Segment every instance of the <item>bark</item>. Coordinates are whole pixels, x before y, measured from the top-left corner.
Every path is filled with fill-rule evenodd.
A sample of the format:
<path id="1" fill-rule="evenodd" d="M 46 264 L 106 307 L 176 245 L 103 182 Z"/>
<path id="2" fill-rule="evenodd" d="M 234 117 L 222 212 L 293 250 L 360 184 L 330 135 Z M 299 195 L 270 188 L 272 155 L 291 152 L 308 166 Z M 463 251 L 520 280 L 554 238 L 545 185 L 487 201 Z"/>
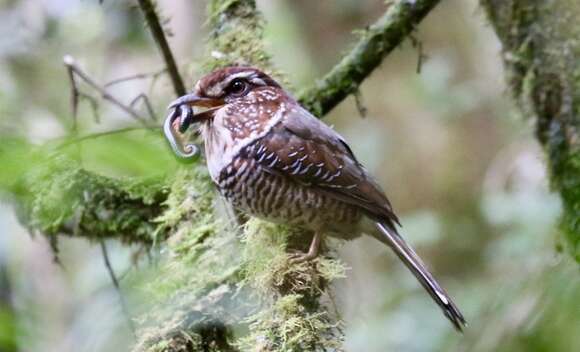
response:
<path id="1" fill-rule="evenodd" d="M 531 0 L 482 0 L 482 4 L 495 31 L 502 44 L 502 58 L 504 63 L 509 89 L 522 115 L 534 121 L 536 137 L 545 151 L 552 188 L 560 194 L 563 206 L 563 213 L 561 221 L 561 230 L 564 240 L 559 242 L 580 263 L 580 60 L 580 27 L 578 20 L 580 13 L 580 3 L 573 0 L 556 0 L 539 2 Z"/>

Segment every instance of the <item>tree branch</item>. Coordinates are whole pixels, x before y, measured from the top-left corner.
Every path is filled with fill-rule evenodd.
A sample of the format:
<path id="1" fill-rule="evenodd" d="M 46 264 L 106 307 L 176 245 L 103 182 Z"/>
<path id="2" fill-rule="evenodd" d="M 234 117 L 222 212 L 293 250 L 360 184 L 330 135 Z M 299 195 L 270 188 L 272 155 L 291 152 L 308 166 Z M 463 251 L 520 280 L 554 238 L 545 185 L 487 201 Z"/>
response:
<path id="1" fill-rule="evenodd" d="M 118 295 L 122 311 L 127 321 L 127 324 L 134 338 L 136 337 L 136 333 L 134 323 L 133 323 L 125 297 L 121 289 L 119 281 L 111 263 L 108 251 L 108 249 L 104 240 L 100 240 L 101 252 L 106 269 L 115 290 Z"/>
<path id="2" fill-rule="evenodd" d="M 362 82 L 366 79 L 388 54 L 409 36 L 424 17 L 438 4 L 440 0 L 397 0 L 378 21 L 364 30 L 361 39 L 355 45 L 348 54 L 321 79 L 310 87 L 305 89 L 298 95 L 300 103 L 319 118 L 325 115 L 349 95 L 355 93 Z"/>
<path id="3" fill-rule="evenodd" d="M 119 180 L 106 177 L 84 170 L 74 163 L 61 157 L 56 160 L 48 160 L 38 166 L 22 179 L 18 186 L 21 215 L 27 218 L 24 223 L 50 237 L 61 235 L 73 237 L 81 237 L 91 240 L 116 239 L 124 243 L 151 244 L 157 239 L 164 239 L 168 230 L 163 228 L 154 220 L 164 212 L 163 202 L 167 199 L 167 189 L 161 180 Z"/>
<path id="4" fill-rule="evenodd" d="M 157 44 L 160 50 L 167 67 L 167 70 L 171 79 L 176 96 L 181 96 L 186 94 L 186 89 L 170 48 L 166 38 L 165 33 L 161 24 L 154 5 L 151 0 L 138 0 L 139 6 L 145 17 L 146 21 L 153 36 L 154 40 Z"/>
<path id="5" fill-rule="evenodd" d="M 139 80 L 151 78 L 154 79 L 167 72 L 167 68 L 163 68 L 163 69 L 154 72 L 144 73 L 139 73 L 131 75 L 125 77 L 121 77 L 110 81 L 105 84 L 104 85 L 105 88 L 122 83 L 134 80 Z"/>
<path id="6" fill-rule="evenodd" d="M 65 55 L 63 59 L 64 63 L 67 68 L 71 86 L 72 95 L 73 122 L 74 122 L 73 129 L 76 130 L 77 126 L 78 99 L 83 94 L 79 92 L 78 88 L 76 84 L 75 75 L 79 77 L 100 94 L 102 98 L 108 101 L 122 110 L 136 120 L 146 126 L 147 126 L 146 120 L 141 116 L 130 106 L 126 105 L 112 95 L 104 88 L 98 84 L 86 73 L 78 66 L 74 58 L 69 55 Z"/>

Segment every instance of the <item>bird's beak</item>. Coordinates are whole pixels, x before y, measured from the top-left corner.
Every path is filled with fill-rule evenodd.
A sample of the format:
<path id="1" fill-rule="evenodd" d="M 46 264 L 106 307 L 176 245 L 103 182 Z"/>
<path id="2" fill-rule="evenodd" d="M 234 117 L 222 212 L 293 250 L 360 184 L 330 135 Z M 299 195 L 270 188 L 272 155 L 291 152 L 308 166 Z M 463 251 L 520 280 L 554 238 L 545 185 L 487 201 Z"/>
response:
<path id="1" fill-rule="evenodd" d="M 191 124 L 207 120 L 213 117 L 213 111 L 222 106 L 225 102 L 221 99 L 201 97 L 195 94 L 187 94 L 173 101 L 167 108 L 172 112 L 169 114 L 175 114 L 180 117 L 177 124 L 179 132 L 184 133 Z M 209 108 L 194 115 L 192 107 Z"/>
<path id="2" fill-rule="evenodd" d="M 181 133 L 185 132 L 189 126 L 195 123 L 211 119 L 215 110 L 221 107 L 224 103 L 222 99 L 205 98 L 194 94 L 187 94 L 173 101 L 168 107 L 169 113 L 164 124 L 164 132 L 174 151 L 180 156 L 185 158 L 194 156 L 197 152 L 197 148 L 193 145 L 179 146 L 181 145 L 176 141 L 180 138 L 173 133 L 177 130 Z M 209 108 L 207 110 L 194 114 L 192 107 L 198 107 Z"/>
<path id="3" fill-rule="evenodd" d="M 181 105 L 185 105 L 193 107 L 205 107 L 210 108 L 219 106 L 223 105 L 223 99 L 218 99 L 201 97 L 195 94 L 187 94 L 175 100 L 170 104 L 168 108 L 170 109 Z"/>

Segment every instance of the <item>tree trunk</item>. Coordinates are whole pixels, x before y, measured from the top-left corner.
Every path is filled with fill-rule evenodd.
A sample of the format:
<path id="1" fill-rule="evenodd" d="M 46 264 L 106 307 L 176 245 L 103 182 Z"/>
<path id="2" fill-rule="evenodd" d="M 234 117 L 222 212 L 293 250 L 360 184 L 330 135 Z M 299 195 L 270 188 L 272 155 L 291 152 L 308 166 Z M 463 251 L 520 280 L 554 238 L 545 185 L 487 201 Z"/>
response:
<path id="1" fill-rule="evenodd" d="M 508 82 L 508 87 L 522 115 L 534 120 L 537 139 L 545 149 L 552 188 L 560 194 L 563 205 L 561 229 L 564 239 L 561 243 L 578 262 L 580 262 L 580 54 L 580 2 L 573 0 L 556 0 L 539 2 L 532 0 L 482 0 L 481 2 L 496 33 L 502 44 L 502 55 Z"/>

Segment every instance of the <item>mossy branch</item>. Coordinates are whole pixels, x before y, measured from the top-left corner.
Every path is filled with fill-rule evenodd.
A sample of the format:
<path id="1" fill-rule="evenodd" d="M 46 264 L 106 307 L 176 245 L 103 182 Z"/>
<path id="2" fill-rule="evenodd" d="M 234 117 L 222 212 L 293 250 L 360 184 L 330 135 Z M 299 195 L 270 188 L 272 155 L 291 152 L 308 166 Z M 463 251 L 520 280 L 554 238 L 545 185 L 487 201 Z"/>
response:
<path id="1" fill-rule="evenodd" d="M 573 1 L 557 0 L 546 3 L 530 0 L 481 0 L 482 4 L 494 29 L 502 44 L 502 55 L 510 91 L 523 115 L 535 121 L 536 135 L 546 153 L 552 188 L 560 194 L 564 210 L 560 227 L 566 240 L 562 243 L 579 263 L 580 261 L 580 60 L 580 27 L 577 21 L 580 15 L 580 4 Z"/>
<path id="2" fill-rule="evenodd" d="M 361 32 L 361 38 L 349 52 L 321 79 L 312 86 L 299 93 L 299 100 L 302 105 L 318 117 L 325 115 L 349 95 L 357 92 L 359 86 L 381 63 L 386 56 L 409 36 L 424 17 L 438 4 L 439 0 L 401 0 L 391 3 L 385 14 L 376 22 Z"/>
<path id="3" fill-rule="evenodd" d="M 39 231 L 55 241 L 57 235 L 86 238 L 90 240 L 115 239 L 127 244 L 152 244 L 155 239 L 165 239 L 167 232 L 156 220 L 164 211 L 169 189 L 164 179 L 124 179 L 107 177 L 83 169 L 79 163 L 55 150 L 49 150 L 31 146 L 22 140 L 5 138 L 0 146 L 0 162 L 9 172 L 0 177 L 0 194 L 11 196 L 15 201 L 21 221 L 33 231 Z"/>

